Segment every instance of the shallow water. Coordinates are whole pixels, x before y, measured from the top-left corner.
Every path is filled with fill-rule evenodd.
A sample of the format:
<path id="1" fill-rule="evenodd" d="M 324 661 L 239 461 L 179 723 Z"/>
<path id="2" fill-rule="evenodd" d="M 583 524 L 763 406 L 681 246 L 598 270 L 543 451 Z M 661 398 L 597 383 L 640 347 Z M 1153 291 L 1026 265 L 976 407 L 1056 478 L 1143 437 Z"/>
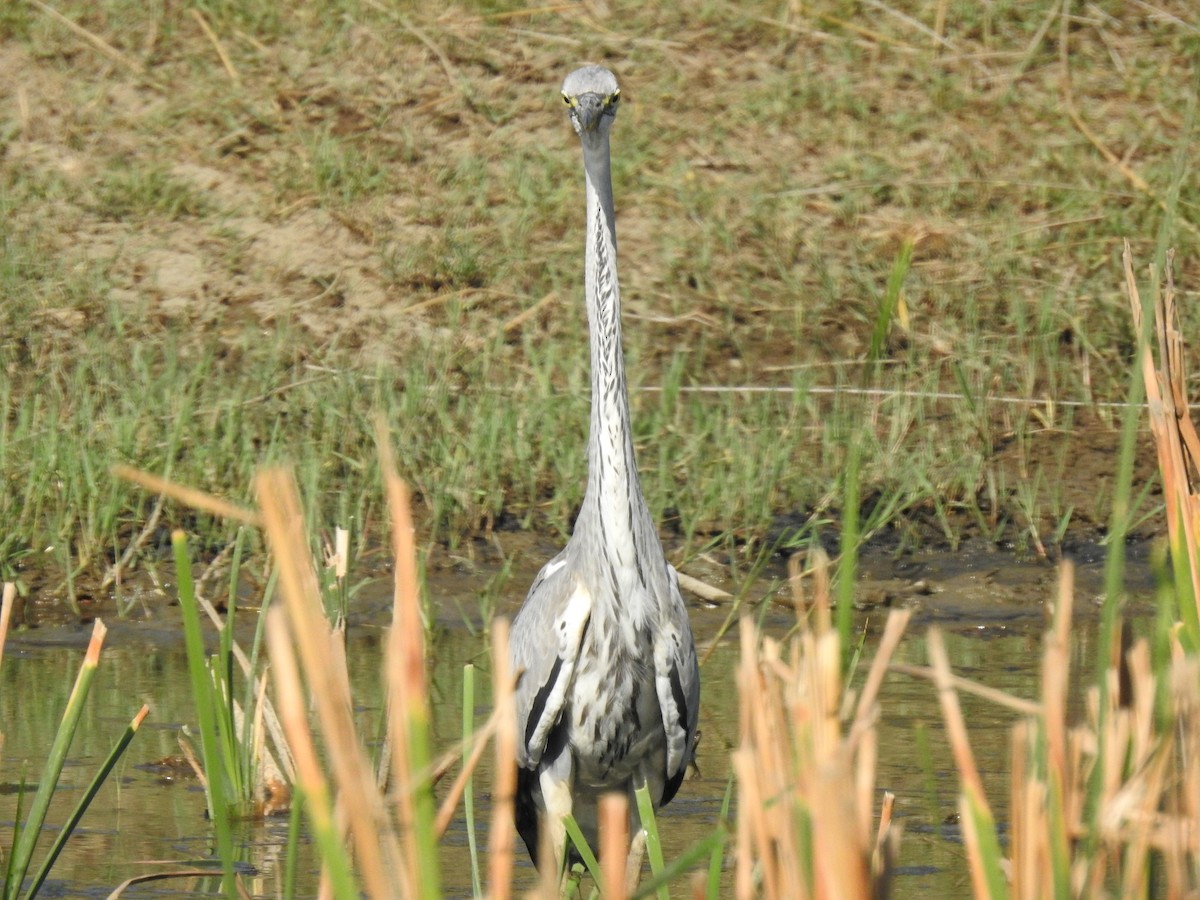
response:
<path id="1" fill-rule="evenodd" d="M 130 875 L 185 867 L 209 853 L 203 794 L 187 773 L 166 773 L 153 764 L 179 754 L 178 730 L 193 717 L 183 644 L 176 630 L 159 621 L 156 626 L 113 629 L 50 821 L 60 823 L 87 778 L 143 700 L 151 705 L 152 713 L 55 868 L 48 896 L 102 896 Z M 905 825 L 895 897 L 954 896 L 967 890 L 963 850 L 953 825 L 942 824 L 954 814 L 957 782 L 940 727 L 940 714 L 929 683 L 892 673 L 883 692 L 878 787 L 897 794 L 897 811 Z M 8 646 L 0 689 L 0 719 L 6 739 L 0 778 L 0 831 L 11 829 L 20 779 L 35 779 L 82 658 L 83 628 L 28 634 Z M 728 636 L 705 663 L 698 771 L 662 815 L 661 826 L 668 860 L 709 832 L 717 820 L 728 777 L 728 751 L 736 742 L 737 716 L 733 676 L 737 642 Z M 1026 698 L 1034 695 L 1041 632 L 1040 613 L 1006 624 L 983 620 L 943 619 L 950 656 L 958 673 Z M 472 661 L 487 672 L 486 643 L 461 628 L 441 628 L 432 645 L 432 697 L 436 745 L 452 745 L 460 732 L 462 665 Z M 1006 818 L 1005 773 L 1012 713 L 967 695 L 961 697 L 973 744 L 999 822 Z M 379 669 L 381 627 L 361 624 L 350 631 L 350 655 L 361 734 L 377 734 L 380 710 Z M 273 896 L 278 884 L 285 819 L 246 824 L 240 833 L 246 849 L 245 884 L 254 895 Z M 470 884 L 466 828 L 460 817 L 443 843 L 446 896 L 467 896 Z M 129 897 L 195 896 L 218 891 L 215 878 L 155 882 L 129 891 Z M 927 725 L 935 768 L 931 809 L 930 786 L 916 752 L 916 723 Z M 915 625 L 901 647 L 897 661 L 924 664 L 924 625 Z M 1075 665 L 1090 665 L 1092 630 L 1084 625 L 1074 636 Z M 695 613 L 697 634 L 713 635 L 723 610 Z M 311 894 L 316 884 L 312 854 L 305 857 L 300 896 Z M 766 619 L 766 630 L 782 635 L 792 618 L 774 611 Z M 488 772 L 477 783 L 480 822 L 486 824 Z M 487 688 L 480 688 L 477 715 L 481 720 L 488 708 Z M 534 874 L 521 856 L 519 878 L 527 882 Z"/>

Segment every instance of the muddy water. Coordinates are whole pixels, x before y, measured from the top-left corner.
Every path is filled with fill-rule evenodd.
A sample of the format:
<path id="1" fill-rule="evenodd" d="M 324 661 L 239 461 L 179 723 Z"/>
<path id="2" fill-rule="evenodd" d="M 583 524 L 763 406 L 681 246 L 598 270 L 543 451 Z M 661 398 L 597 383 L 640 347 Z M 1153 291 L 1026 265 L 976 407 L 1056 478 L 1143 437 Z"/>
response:
<path id="1" fill-rule="evenodd" d="M 153 621 L 113 629 L 51 821 L 61 822 L 86 779 L 143 700 L 153 712 L 56 867 L 50 895 L 72 896 L 101 895 L 131 875 L 184 867 L 209 853 L 203 796 L 192 777 L 156 767 L 156 761 L 179 755 L 178 732 L 193 717 L 182 641 L 168 611 Z M 1023 697 L 1034 696 L 1041 629 L 1040 601 L 1052 570 L 1041 565 L 1026 579 L 988 565 L 942 570 L 926 565 L 918 572 L 877 572 L 872 579 L 884 602 L 907 602 L 946 629 L 952 661 L 961 674 Z M 957 785 L 941 730 L 935 695 L 928 683 L 892 674 L 884 690 L 878 785 L 896 793 L 905 828 L 895 897 L 958 896 L 967 890 L 963 848 L 952 823 Z M 16 804 L 14 786 L 23 778 L 35 780 L 83 654 L 84 628 L 60 628 L 31 631 L 8 646 L 0 689 L 0 728 L 5 735 L 0 781 L 0 834 L 9 834 Z M 704 692 L 697 774 L 663 813 L 661 825 L 668 859 L 706 835 L 715 824 L 728 780 L 728 750 L 736 743 L 737 715 L 733 675 L 737 650 L 732 635 L 717 646 L 702 670 Z M 451 746 L 460 731 L 462 666 L 473 661 L 487 672 L 486 642 L 460 625 L 453 599 L 441 605 L 444 617 L 432 644 L 432 698 L 437 746 Z M 962 699 L 977 756 L 1000 822 L 1007 816 L 1004 782 L 1011 713 L 965 695 Z M 377 735 L 380 715 L 379 666 L 382 629 L 368 620 L 352 627 L 350 650 L 361 734 Z M 273 896 L 280 881 L 284 820 L 245 824 L 240 833 L 245 849 L 245 883 L 253 895 Z M 469 895 L 470 876 L 465 825 L 459 819 L 443 843 L 446 896 Z M 215 879 L 156 882 L 127 896 L 193 896 L 218 891 Z M 1075 665 L 1091 667 L 1093 633 L 1085 610 L 1074 644 Z M 695 610 L 694 627 L 704 644 L 716 633 L 727 609 Z M 918 623 L 902 646 L 898 660 L 924 665 L 924 624 Z M 927 725 L 935 769 L 931 784 L 920 762 L 915 737 L 918 722 Z M 299 896 L 313 894 L 316 872 L 310 847 L 305 850 Z M 766 614 L 766 630 L 782 635 L 792 619 L 780 608 Z M 479 813 L 486 823 L 488 772 L 480 779 Z M 859 619 L 870 634 L 884 616 L 872 610 Z M 489 706 L 486 686 L 481 689 L 477 713 L 480 720 Z M 379 609 L 382 599 L 364 595 L 360 609 Z M 533 872 L 522 857 L 518 877 L 528 882 Z M 501 612 L 517 601 L 502 597 Z M 1010 593 L 1024 602 L 1004 602 Z"/>

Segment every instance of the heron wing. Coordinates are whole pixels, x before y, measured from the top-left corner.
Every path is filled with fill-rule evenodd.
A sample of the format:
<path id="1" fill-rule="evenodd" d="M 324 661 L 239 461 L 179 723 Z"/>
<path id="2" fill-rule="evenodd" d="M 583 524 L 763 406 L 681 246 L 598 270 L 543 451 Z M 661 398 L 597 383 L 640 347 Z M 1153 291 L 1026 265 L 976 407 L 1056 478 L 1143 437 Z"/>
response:
<path id="1" fill-rule="evenodd" d="M 679 590 L 677 575 L 673 567 L 667 564 L 668 594 L 664 602 L 654 648 L 655 682 L 667 745 L 666 781 L 662 803 L 669 802 L 679 787 L 693 751 L 699 711 L 699 674 L 694 642 L 686 609 Z"/>
<path id="2" fill-rule="evenodd" d="M 518 725 L 521 733 L 520 762 L 526 768 L 536 766 L 540 761 L 554 727 L 559 722 L 574 676 L 581 642 L 591 618 L 592 600 L 584 585 L 566 568 L 566 560 L 561 554 L 546 565 L 535 581 L 513 625 L 510 641 L 510 654 L 515 672 L 522 673 L 517 691 Z"/>

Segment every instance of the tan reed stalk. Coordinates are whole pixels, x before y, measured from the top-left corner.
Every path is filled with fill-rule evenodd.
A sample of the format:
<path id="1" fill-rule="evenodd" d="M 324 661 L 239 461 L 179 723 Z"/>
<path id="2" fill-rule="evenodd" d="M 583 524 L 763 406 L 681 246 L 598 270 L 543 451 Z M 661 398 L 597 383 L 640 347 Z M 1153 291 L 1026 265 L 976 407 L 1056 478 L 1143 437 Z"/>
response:
<path id="1" fill-rule="evenodd" d="M 388 640 L 387 679 L 392 766 L 400 832 L 408 862 L 411 895 L 436 900 L 441 894 L 437 849 L 435 805 L 430 778 L 430 716 L 425 670 L 424 624 L 421 617 L 414 528 L 411 518 L 409 488 L 395 473 L 395 464 L 384 422 L 380 418 L 376 427 L 376 440 L 390 514 L 394 557 L 396 562 L 393 621 Z"/>
<path id="2" fill-rule="evenodd" d="M 602 796 L 599 806 L 600 861 L 602 878 L 601 893 L 602 900 L 624 900 L 628 896 L 626 881 L 626 863 L 629 847 L 629 804 L 627 795 L 615 793 Z"/>
<path id="3" fill-rule="evenodd" d="M 323 883 L 338 885 L 338 896 L 347 896 L 355 891 L 348 859 L 342 847 L 341 830 L 336 824 L 331 789 L 323 771 L 309 724 L 301 677 L 293 646 L 288 636 L 285 611 L 278 606 L 267 611 L 266 639 L 271 660 L 277 700 L 277 710 L 295 762 L 297 779 L 305 798 L 305 804 L 317 841 L 321 848 Z"/>
<path id="4" fill-rule="evenodd" d="M 221 518 L 231 519 L 253 525 L 261 525 L 258 514 L 194 488 L 190 488 L 124 464 L 114 464 L 111 469 L 113 475 L 141 486 L 153 493 L 170 497 L 186 505 Z"/>
<path id="5" fill-rule="evenodd" d="M 875 898 L 885 898 L 889 896 L 897 862 L 901 827 L 894 820 L 895 794 L 885 790 L 883 797 L 871 861 L 871 875 Z"/>
<path id="6" fill-rule="evenodd" d="M 4 650 L 11 617 L 15 603 L 17 590 L 15 583 L 4 582 L 0 599 L 0 669 L 2 669 Z M 4 734 L 0 731 L 0 763 L 3 763 L 4 749 Z"/>
<path id="7" fill-rule="evenodd" d="M 1093 684 L 1087 693 L 1085 722 L 1068 728 L 1069 661 L 1073 582 L 1071 565 L 1062 566 L 1052 625 L 1044 641 L 1040 710 L 1016 723 L 1012 735 L 1010 858 L 1005 861 L 985 802 L 939 634 L 932 630 L 928 645 L 943 704 L 943 713 L 963 788 L 959 802 L 975 897 L 1013 896 L 1017 900 L 1113 896 L 1136 898 L 1151 896 L 1192 897 L 1200 892 L 1200 661 L 1186 651 L 1180 627 L 1169 634 L 1170 653 L 1156 672 L 1148 640 L 1136 639 L 1124 655 L 1123 672 L 1115 663 L 1107 668 L 1108 692 Z M 1127 683 L 1124 695 L 1117 689 L 1119 679 Z"/>
<path id="8" fill-rule="evenodd" d="M 1031 779 L 1028 772 L 1027 749 L 1031 724 L 1027 719 L 1016 723 L 1012 730 L 1010 745 L 1010 814 L 1011 818 L 1009 847 L 1013 860 L 1033 858 L 1037 848 L 1030 844 L 1034 835 L 1042 833 L 1038 816 L 1040 785 Z M 1038 874 L 1049 869 L 1040 866 L 1022 869 L 1014 866 L 1012 871 L 1013 893 L 1015 897 L 1031 896 L 1033 891 L 1039 886 Z"/>
<path id="9" fill-rule="evenodd" d="M 1153 304 L 1157 354 L 1148 346 L 1143 346 L 1142 365 L 1151 430 L 1154 437 L 1166 508 L 1170 547 L 1176 563 L 1176 579 L 1188 578 L 1191 596 L 1180 595 L 1182 621 L 1191 633 L 1193 644 L 1200 642 L 1200 494 L 1200 436 L 1190 417 L 1183 336 L 1179 321 L 1172 267 L 1174 251 L 1167 253 L 1164 289 L 1156 290 Z M 1123 259 L 1126 287 L 1136 336 L 1143 341 L 1143 306 L 1134 275 L 1130 245 L 1128 239 L 1124 243 Z"/>
<path id="10" fill-rule="evenodd" d="M 398 839 L 382 799 L 374 785 L 369 759 L 359 740 L 354 724 L 346 672 L 332 670 L 335 636 L 323 612 L 315 567 L 306 539 L 297 488 L 291 472 L 278 468 L 267 468 L 256 476 L 256 488 L 267 538 L 278 568 L 280 589 L 293 641 L 308 678 L 308 688 L 314 702 L 342 807 L 346 811 L 362 885 L 370 897 L 389 898 L 412 896 L 414 874 L 408 871 Z"/>
<path id="11" fill-rule="evenodd" d="M 740 622 L 741 656 L 737 674 L 740 703 L 740 745 L 731 755 L 738 788 L 736 896 L 740 898 L 862 898 L 886 896 L 900 829 L 891 816 L 891 800 L 886 800 L 877 826 L 874 815 L 879 687 L 910 614 L 893 612 L 857 705 L 842 684 L 842 642 L 831 621 L 827 579 L 817 558 L 812 615 L 806 613 L 797 565 L 792 566 L 792 586 L 799 618 L 799 633 L 785 645 L 762 637 L 749 617 Z"/>
<path id="12" fill-rule="evenodd" d="M 489 897 L 493 900 L 505 900 L 510 897 L 514 856 L 515 832 L 514 805 L 517 777 L 517 736 L 514 682 L 508 659 L 508 622 L 504 618 L 493 622 L 492 637 L 494 703 L 498 724 L 495 746 L 495 783 L 493 793 L 493 815 L 489 844 Z"/>
<path id="13" fill-rule="evenodd" d="M 11 619 L 16 600 L 17 590 L 15 583 L 5 582 L 3 586 L 2 598 L 0 598 L 0 666 L 3 661 L 4 648 Z"/>
<path id="14" fill-rule="evenodd" d="M 459 774 L 451 786 L 440 806 L 435 824 L 435 832 L 440 840 L 449 826 L 466 789 L 466 785 L 481 761 L 489 740 L 496 735 L 499 723 L 494 710 L 492 715 L 484 726 L 475 732 L 470 754 L 464 760 Z M 452 759 L 459 759 L 460 753 L 456 752 Z"/>
<path id="15" fill-rule="evenodd" d="M 976 897 L 991 897 L 1006 896 L 1000 858 L 993 817 L 974 758 L 940 630 L 932 627 L 927 636 L 927 646 L 952 753 L 962 781 L 962 792 L 959 799 L 959 810 L 964 841 L 967 848 L 973 890 Z"/>
<path id="16" fill-rule="evenodd" d="M 736 848 L 735 895 L 739 900 L 751 900 L 756 896 L 755 859 L 761 854 L 764 841 L 759 841 L 758 836 L 763 829 L 761 823 L 761 800 L 757 794 L 757 783 L 752 750 L 734 750 L 731 754 L 731 766 L 739 787 L 739 808 L 736 825 Z M 738 687 L 740 696 L 747 697 L 739 672 Z M 759 854 L 754 854 L 755 845 L 760 848 Z"/>

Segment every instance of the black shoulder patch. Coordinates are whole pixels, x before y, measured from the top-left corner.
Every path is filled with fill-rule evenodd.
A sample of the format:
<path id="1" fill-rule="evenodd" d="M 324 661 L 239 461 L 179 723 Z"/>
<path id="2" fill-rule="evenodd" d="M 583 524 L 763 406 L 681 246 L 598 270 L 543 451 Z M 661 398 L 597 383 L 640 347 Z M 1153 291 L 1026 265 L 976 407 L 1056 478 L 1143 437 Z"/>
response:
<path id="1" fill-rule="evenodd" d="M 677 665 L 672 665 L 669 678 L 673 699 L 679 711 L 680 725 L 687 731 L 689 727 L 689 712 L 687 706 L 686 697 Z M 668 772 L 664 786 L 661 804 L 665 805 L 674 797 L 681 785 L 690 760 L 684 757 L 677 772 Z"/>
<path id="2" fill-rule="evenodd" d="M 548 678 L 536 694 L 527 720 L 524 738 L 526 750 L 530 750 L 530 742 L 544 712 L 548 698 L 558 679 L 563 662 L 562 658 L 557 656 Z"/>

